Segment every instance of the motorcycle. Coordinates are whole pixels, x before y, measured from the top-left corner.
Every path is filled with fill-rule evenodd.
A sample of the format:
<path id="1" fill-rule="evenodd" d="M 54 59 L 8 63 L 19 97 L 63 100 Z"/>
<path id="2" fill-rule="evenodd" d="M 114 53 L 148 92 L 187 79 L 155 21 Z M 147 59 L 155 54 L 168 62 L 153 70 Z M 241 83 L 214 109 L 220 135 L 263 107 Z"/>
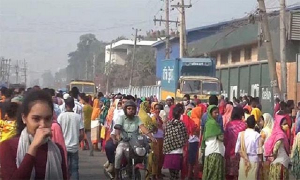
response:
<path id="1" fill-rule="evenodd" d="M 139 180 L 144 179 L 147 177 L 149 173 L 146 167 L 148 156 L 150 150 L 150 146 L 149 144 L 150 140 L 144 135 L 139 134 L 139 130 L 135 131 L 135 132 L 126 132 L 121 125 L 115 125 L 114 129 L 120 130 L 121 133 L 123 138 L 122 141 L 127 142 L 128 142 L 129 146 L 125 151 L 124 154 L 124 158 L 121 164 L 120 172 L 119 176 L 121 180 L 128 180 L 126 179 Z M 131 135 L 129 138 L 128 134 L 130 133 Z"/>

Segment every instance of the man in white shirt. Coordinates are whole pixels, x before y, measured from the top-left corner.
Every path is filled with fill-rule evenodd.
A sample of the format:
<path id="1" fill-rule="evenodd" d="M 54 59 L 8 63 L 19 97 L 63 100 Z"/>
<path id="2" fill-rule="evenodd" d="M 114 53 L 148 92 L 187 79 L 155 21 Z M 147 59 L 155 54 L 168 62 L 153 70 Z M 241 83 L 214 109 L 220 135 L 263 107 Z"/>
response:
<path id="1" fill-rule="evenodd" d="M 72 111 L 75 105 L 74 100 L 71 96 L 69 98 L 65 100 L 66 110 L 66 112 L 61 113 L 59 116 L 57 120 L 58 122 L 61 126 L 63 134 L 65 140 L 65 144 L 67 149 L 68 167 L 68 172 L 70 173 L 71 179 L 75 179 L 78 180 L 79 178 L 79 170 L 78 172 L 79 158 L 78 153 L 79 147 L 79 143 L 82 139 L 84 135 L 84 127 L 83 122 L 81 119 L 80 115 Z"/>

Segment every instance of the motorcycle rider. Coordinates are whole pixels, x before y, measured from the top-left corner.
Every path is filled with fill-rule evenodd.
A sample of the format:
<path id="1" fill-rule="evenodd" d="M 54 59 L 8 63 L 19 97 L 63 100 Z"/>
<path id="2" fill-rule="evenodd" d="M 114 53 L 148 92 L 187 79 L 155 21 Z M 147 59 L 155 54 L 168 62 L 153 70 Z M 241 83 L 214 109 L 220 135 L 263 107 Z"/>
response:
<path id="1" fill-rule="evenodd" d="M 115 125 L 121 125 L 123 129 L 123 131 L 128 132 L 128 137 L 130 138 L 132 134 L 132 133 L 129 132 L 136 132 L 140 129 L 142 133 L 146 135 L 150 138 L 152 142 L 156 142 L 156 140 L 144 125 L 137 115 L 136 114 L 136 110 L 137 108 L 136 103 L 130 100 L 125 103 L 124 108 L 124 115 L 121 116 L 116 120 Z M 118 145 L 116 150 L 115 161 L 115 179 L 118 180 L 119 178 L 119 174 L 120 170 L 121 162 L 124 152 L 129 147 L 129 143 L 124 141 L 121 140 Z M 117 138 L 121 136 L 121 138 L 124 138 L 120 130 L 115 129 L 115 133 Z"/>
<path id="2" fill-rule="evenodd" d="M 125 96 L 121 99 L 117 99 L 115 100 L 115 104 L 116 110 L 115 108 L 114 113 L 110 129 L 111 133 L 110 136 L 111 138 L 106 142 L 105 149 L 106 154 L 108 161 L 103 165 L 107 172 L 112 173 L 114 172 L 114 168 L 115 152 L 117 146 L 117 142 L 118 142 L 116 138 L 114 126 L 115 122 L 120 116 L 124 115 L 124 106 L 126 102 L 130 100 L 134 101 L 135 100 L 133 97 L 133 96 L 128 95 L 126 96 Z"/>

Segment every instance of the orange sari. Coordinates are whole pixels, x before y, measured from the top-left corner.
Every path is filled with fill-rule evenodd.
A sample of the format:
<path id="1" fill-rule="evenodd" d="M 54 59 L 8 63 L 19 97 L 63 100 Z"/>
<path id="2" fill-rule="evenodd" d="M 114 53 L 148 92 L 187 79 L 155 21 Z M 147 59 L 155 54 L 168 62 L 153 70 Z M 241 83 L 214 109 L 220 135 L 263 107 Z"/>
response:
<path id="1" fill-rule="evenodd" d="M 105 147 L 106 142 L 110 139 L 111 129 L 112 123 L 113 121 L 114 111 L 118 105 L 119 101 L 119 99 L 116 99 L 111 107 L 109 108 L 108 113 L 106 117 L 105 128 L 106 126 L 105 137 L 106 138 L 104 138 L 102 146 Z M 103 148 L 101 149 L 105 150 L 105 148 Z"/>
<path id="2" fill-rule="evenodd" d="M 99 99 L 95 99 L 93 105 L 93 109 L 91 119 L 91 136 L 92 142 L 93 144 L 97 144 L 99 141 L 100 136 L 99 132 L 100 130 L 98 118 L 101 112 L 101 110 L 99 106 Z"/>

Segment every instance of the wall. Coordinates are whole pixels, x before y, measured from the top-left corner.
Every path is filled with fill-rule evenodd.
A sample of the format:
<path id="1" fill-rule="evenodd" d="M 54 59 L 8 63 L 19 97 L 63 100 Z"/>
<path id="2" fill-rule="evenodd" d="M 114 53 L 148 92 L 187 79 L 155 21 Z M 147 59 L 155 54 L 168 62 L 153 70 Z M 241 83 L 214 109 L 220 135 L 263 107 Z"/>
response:
<path id="1" fill-rule="evenodd" d="M 263 108 L 263 112 L 273 113 L 273 102 L 274 98 L 273 96 L 272 89 L 270 86 L 270 82 L 268 64 L 266 60 L 261 62 L 253 63 L 248 65 L 234 66 L 229 67 L 225 68 L 219 68 L 217 71 L 217 77 L 221 80 L 223 88 L 222 94 L 227 97 L 232 101 L 234 97 L 238 97 L 246 95 L 250 95 L 254 97 L 260 97 Z M 297 88 L 300 88 L 300 84 L 296 82 L 297 75 L 296 62 L 287 63 L 287 98 L 296 102 L 300 101 L 300 93 L 297 92 Z M 281 77 L 280 63 L 276 63 L 276 68 L 279 84 L 280 87 L 280 75 Z"/>
<path id="2" fill-rule="evenodd" d="M 161 87 L 157 85 L 153 85 L 155 86 L 147 86 L 137 87 L 133 87 L 132 91 L 132 95 L 137 95 L 138 98 L 145 97 L 155 96 L 154 95 L 158 98 L 159 101 L 161 98 L 160 94 L 161 92 Z M 116 94 L 118 93 L 125 94 L 129 94 L 129 88 L 125 87 L 127 88 L 113 88 L 112 92 Z"/>
<path id="3" fill-rule="evenodd" d="M 234 66 L 227 68 L 219 68 L 217 71 L 217 77 L 221 80 L 223 88 L 222 94 L 227 97 L 232 101 L 234 97 L 238 97 L 246 95 L 250 95 L 254 97 L 258 97 L 261 99 L 261 103 L 263 107 L 263 112 L 273 113 L 273 97 L 272 90 L 270 84 L 268 66 L 266 60 L 265 62 L 247 65 L 238 66 Z"/>

